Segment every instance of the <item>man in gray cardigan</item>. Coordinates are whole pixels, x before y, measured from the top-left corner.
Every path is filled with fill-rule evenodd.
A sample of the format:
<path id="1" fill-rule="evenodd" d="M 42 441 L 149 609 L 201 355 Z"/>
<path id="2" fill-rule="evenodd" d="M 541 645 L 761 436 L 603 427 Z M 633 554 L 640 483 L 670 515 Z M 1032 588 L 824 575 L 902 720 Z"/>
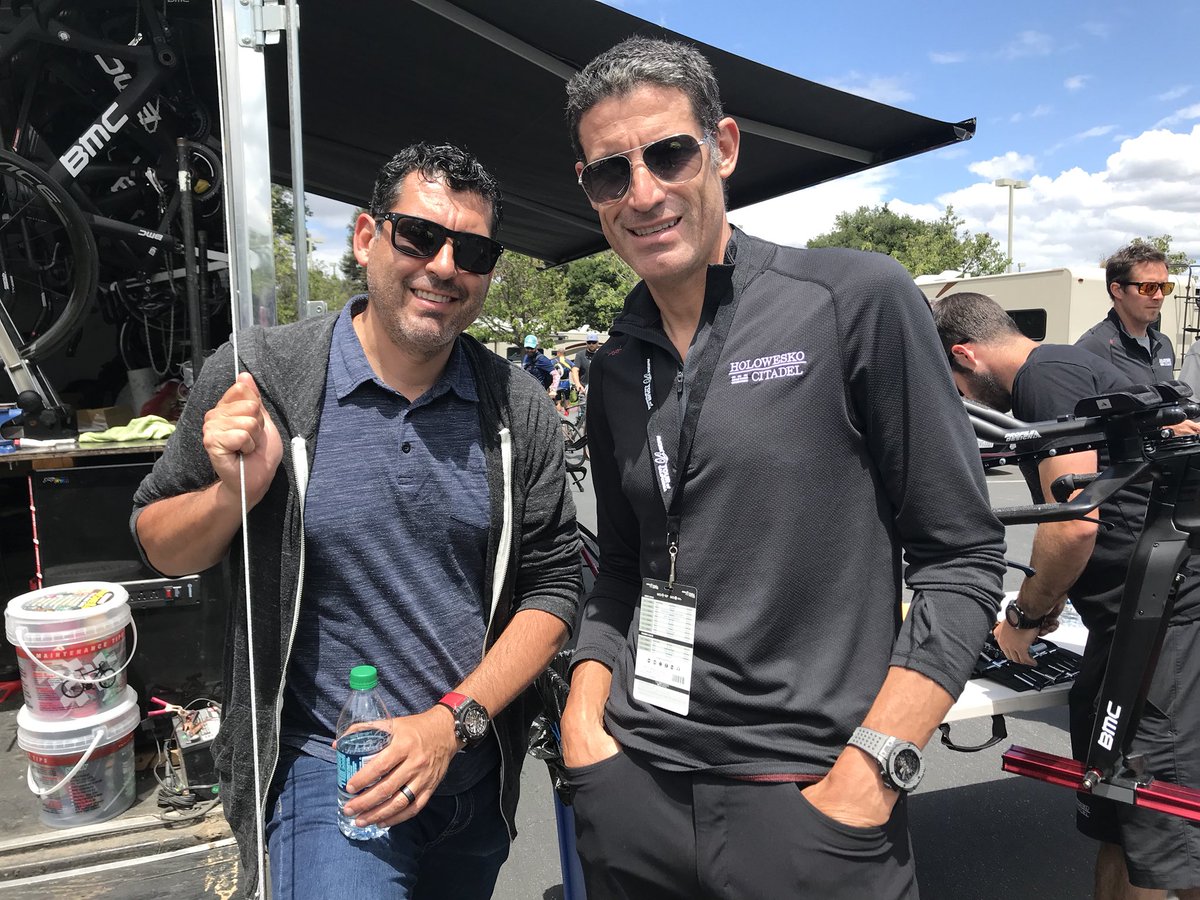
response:
<path id="1" fill-rule="evenodd" d="M 214 752 L 225 810 L 240 846 L 250 888 L 257 880 L 256 814 L 264 814 L 274 897 L 391 896 L 489 897 L 512 838 L 525 735 L 533 712 L 527 687 L 566 639 L 581 588 L 576 527 L 554 407 L 537 385 L 463 333 L 481 309 L 501 247 L 493 239 L 501 213 L 497 184 L 474 158 L 455 147 L 418 145 L 401 152 L 379 172 L 369 211 L 356 220 L 354 256 L 367 270 L 368 292 L 335 315 L 241 334 L 236 351 L 228 344 L 208 360 L 167 450 L 135 495 L 133 530 L 149 563 L 164 573 L 196 572 L 242 552 L 239 456 L 243 458 L 248 525 L 252 646 L 241 603 L 230 616 L 223 726 Z M 360 842 L 344 838 L 337 826 L 337 759 L 331 745 L 351 666 L 364 663 L 378 667 L 380 691 L 392 714 L 390 743 L 350 780 L 344 813 L 361 826 L 381 826 L 383 836 Z M 256 715 L 263 810 L 256 810 L 251 717 Z M 254 665 L 258 696 L 249 696 L 250 664 Z"/>

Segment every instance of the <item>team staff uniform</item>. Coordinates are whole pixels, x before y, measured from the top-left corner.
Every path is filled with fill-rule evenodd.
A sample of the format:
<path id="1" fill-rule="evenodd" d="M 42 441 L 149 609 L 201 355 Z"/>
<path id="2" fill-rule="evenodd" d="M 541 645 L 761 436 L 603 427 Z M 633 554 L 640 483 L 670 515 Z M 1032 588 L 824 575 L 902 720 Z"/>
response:
<path id="1" fill-rule="evenodd" d="M 734 230 L 723 265 L 709 265 L 702 321 L 684 365 L 665 332 L 646 284 L 636 286 L 591 367 L 589 421 L 602 565 L 580 629 L 575 661 L 599 660 L 614 673 L 604 723 L 622 751 L 589 767 L 572 770 L 581 849 L 588 847 L 599 897 L 625 897 L 620 888 L 603 886 L 604 870 L 630 869 L 648 896 L 794 896 L 798 887 L 826 897 L 916 897 L 903 796 L 882 827 L 853 827 L 824 816 L 797 788 L 826 774 L 871 706 L 891 665 L 917 670 L 957 697 L 999 608 L 1004 533 L 989 507 L 975 442 L 939 352 L 927 305 L 906 272 L 888 257 L 845 250 L 804 250 L 780 247 Z M 671 651 L 644 621 L 650 582 L 694 594 L 694 654 L 675 670 Z M 690 454 L 676 453 L 681 427 L 708 355 L 715 355 Z M 678 501 L 677 553 L 672 561 L 664 489 Z M 915 599 L 908 617 L 900 622 L 901 560 Z M 637 851 L 628 847 L 631 820 L 655 836 Z M 694 801 L 696 820 L 677 821 L 673 808 L 680 795 Z"/>
<path id="2" fill-rule="evenodd" d="M 1041 634 L 1052 632 L 1069 598 L 1090 630 L 1081 670 L 1070 694 L 1073 755 L 1086 761 L 1100 690 L 1135 546 L 1144 526 L 1150 485 L 1138 483 L 1124 488 L 1086 517 L 1038 524 L 1033 540 L 1028 572 L 994 632 L 998 647 L 1013 662 L 1035 666 L 1028 650 Z M 958 292 L 939 299 L 933 306 L 936 325 L 957 386 L 968 398 L 1035 424 L 1073 414 L 1079 400 L 1128 389 L 1130 378 L 1094 354 L 1077 346 L 1040 345 L 1021 333 L 1007 313 L 993 300 L 975 292 Z M 1200 900 L 1200 826 L 1164 814 L 1080 794 L 1078 823 L 1080 830 L 1098 840 L 1094 885 L 1095 900 L 1161 899 L 1165 890 L 1174 890 L 1181 900 Z M 1200 608 L 1195 555 L 1186 562 L 1141 721 L 1132 738 L 1132 752 L 1143 754 L 1147 774 L 1192 787 L 1200 787 L 1200 724 L 1193 701 L 1200 686 L 1200 647 L 1196 646 Z M 1055 483 L 1066 476 L 1091 474 L 1108 467 L 1108 451 L 1088 450 L 1050 455 L 1022 469 L 1035 502 L 1044 502 Z"/>
<path id="3" fill-rule="evenodd" d="M 1200 571 L 1193 555 L 1180 571 L 1183 576 L 1131 753 L 1144 755 L 1146 772 L 1176 784 L 1200 789 L 1200 709 L 1194 701 L 1200 694 Z M 1133 547 L 1142 529 L 1149 497 L 1148 485 L 1129 485 L 1100 507 L 1100 519 L 1112 526 L 1097 531 L 1095 549 L 1085 569 L 1068 592 L 1089 633 L 1080 674 L 1072 687 L 1070 700 L 1072 755 L 1085 761 L 1095 722 L 1095 702 L 1103 679 Z M 1200 887 L 1200 824 L 1086 793 L 1077 794 L 1077 827 L 1094 840 L 1123 846 L 1131 883 L 1145 887 Z M 1077 400 L 1126 389 L 1130 377 L 1078 346 L 1041 345 L 1032 351 L 1016 376 L 1012 390 L 1013 414 L 1025 422 L 1041 422 L 1072 414 Z M 1035 464 L 1021 466 L 1035 504 L 1045 501 Z M 1100 451 L 1101 471 L 1108 463 L 1106 451 Z"/>
<path id="4" fill-rule="evenodd" d="M 1159 330 L 1151 326 L 1146 328 L 1146 337 L 1140 340 L 1130 334 L 1114 309 L 1110 309 L 1105 319 L 1086 332 L 1076 341 L 1076 345 L 1104 359 L 1125 376 L 1129 384 L 1149 384 L 1171 380 L 1174 376 L 1175 354 L 1171 340 Z"/>

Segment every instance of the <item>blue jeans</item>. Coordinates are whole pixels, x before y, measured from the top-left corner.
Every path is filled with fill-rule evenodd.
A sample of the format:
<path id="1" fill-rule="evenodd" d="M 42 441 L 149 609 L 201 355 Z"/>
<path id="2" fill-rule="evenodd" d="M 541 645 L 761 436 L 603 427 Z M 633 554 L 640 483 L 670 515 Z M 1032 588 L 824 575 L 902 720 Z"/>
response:
<path id="1" fill-rule="evenodd" d="M 415 818 L 391 827 L 386 837 L 365 841 L 351 841 L 340 832 L 336 819 L 336 765 L 305 755 L 281 758 L 272 793 L 277 793 L 266 828 L 273 900 L 372 900 L 385 897 L 400 900 L 470 900 L 491 897 L 500 868 L 509 853 L 508 833 L 499 809 L 498 768 L 461 795 L 435 796 Z"/>

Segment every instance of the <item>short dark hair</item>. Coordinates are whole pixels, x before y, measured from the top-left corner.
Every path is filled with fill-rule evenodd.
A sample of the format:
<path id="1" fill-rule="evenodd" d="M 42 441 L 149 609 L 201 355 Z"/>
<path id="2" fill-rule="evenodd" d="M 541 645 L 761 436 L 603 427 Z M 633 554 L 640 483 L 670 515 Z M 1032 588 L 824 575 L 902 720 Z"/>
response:
<path id="1" fill-rule="evenodd" d="M 1115 282 L 1123 282 L 1128 278 L 1134 266 L 1144 263 L 1158 263 L 1167 264 L 1167 255 L 1149 243 L 1136 240 L 1113 253 L 1106 261 L 1106 291 L 1113 300 L 1111 285 Z"/>
<path id="2" fill-rule="evenodd" d="M 402 182 L 410 173 L 417 172 L 426 180 L 443 180 L 453 191 L 474 193 L 491 207 L 490 235 L 494 237 L 500 225 L 502 214 L 502 195 L 495 179 L 471 153 L 449 144 L 432 144 L 421 142 L 403 149 L 382 166 L 376 178 L 370 202 L 370 214 L 377 218 L 391 209 L 398 199 Z"/>
<path id="3" fill-rule="evenodd" d="M 567 85 L 567 115 L 573 149 L 578 160 L 586 161 L 580 139 L 580 122 L 585 113 L 598 103 L 611 97 L 626 95 L 645 84 L 678 89 L 688 97 L 694 115 L 705 137 L 715 134 L 718 122 L 724 117 L 717 81 L 710 62 L 690 44 L 632 36 L 597 56 L 571 78 Z"/>
<path id="4" fill-rule="evenodd" d="M 956 292 L 931 302 L 935 323 L 952 371 L 965 371 L 956 362 L 950 349 L 955 345 L 970 342 L 985 344 L 1008 339 L 1022 334 L 1012 318 L 997 302 L 983 294 L 972 292 Z"/>

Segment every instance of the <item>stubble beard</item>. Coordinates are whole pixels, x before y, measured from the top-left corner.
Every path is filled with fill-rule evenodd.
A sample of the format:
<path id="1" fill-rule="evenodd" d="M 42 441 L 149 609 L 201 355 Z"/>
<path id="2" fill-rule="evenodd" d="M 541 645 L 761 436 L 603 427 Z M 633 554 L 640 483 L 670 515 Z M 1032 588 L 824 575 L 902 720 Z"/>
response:
<path id="1" fill-rule="evenodd" d="M 387 337 L 394 345 L 429 358 L 436 356 L 455 340 L 474 320 L 476 316 L 471 316 L 469 321 L 462 321 L 462 317 L 471 300 L 462 287 L 451 282 L 437 282 L 429 286 L 456 295 L 446 318 L 438 318 L 413 314 L 404 308 L 404 296 L 413 290 L 409 283 L 393 281 L 382 288 L 368 271 L 368 303 L 374 306 Z"/>
<path id="2" fill-rule="evenodd" d="M 1012 396 L 1007 387 L 992 373 L 985 373 L 975 372 L 968 376 L 973 400 L 1001 412 L 1008 412 L 1012 404 Z"/>

